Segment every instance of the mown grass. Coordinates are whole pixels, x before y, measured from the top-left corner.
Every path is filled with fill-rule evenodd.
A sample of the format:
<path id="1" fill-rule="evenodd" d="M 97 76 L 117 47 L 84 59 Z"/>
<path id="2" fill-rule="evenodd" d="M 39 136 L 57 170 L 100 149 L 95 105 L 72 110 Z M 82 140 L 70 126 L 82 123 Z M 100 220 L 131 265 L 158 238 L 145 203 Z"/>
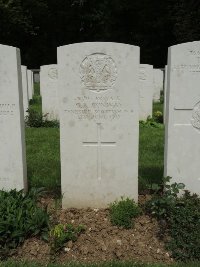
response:
<path id="1" fill-rule="evenodd" d="M 27 168 L 29 187 L 44 187 L 51 190 L 58 190 L 60 187 L 60 156 L 59 133 L 59 129 L 51 128 L 26 128 L 26 138 L 27 160 Z"/>
<path id="2" fill-rule="evenodd" d="M 63 265 L 57 264 L 52 263 L 47 265 L 36 263 L 29 263 L 25 262 L 23 263 L 19 263 L 11 261 L 7 261 L 9 262 L 4 262 L 0 263 L 0 267 L 45 267 L 43 266 L 52 267 L 168 267 L 166 266 L 175 267 L 199 267 L 200 265 L 200 263 L 188 263 L 186 264 L 182 263 L 178 263 L 169 265 L 161 264 L 144 264 L 125 262 L 114 262 L 98 264 L 84 264 L 72 263 L 68 263 Z"/>
<path id="3" fill-rule="evenodd" d="M 158 102 L 157 102 L 153 104 L 153 113 L 157 111 L 159 111 L 163 113 L 163 104 Z"/>
<path id="4" fill-rule="evenodd" d="M 147 128 L 140 126 L 139 149 L 139 192 L 140 192 L 144 189 L 151 188 L 151 185 L 155 183 L 160 183 L 161 180 L 163 176 L 164 163 L 164 128 Z"/>

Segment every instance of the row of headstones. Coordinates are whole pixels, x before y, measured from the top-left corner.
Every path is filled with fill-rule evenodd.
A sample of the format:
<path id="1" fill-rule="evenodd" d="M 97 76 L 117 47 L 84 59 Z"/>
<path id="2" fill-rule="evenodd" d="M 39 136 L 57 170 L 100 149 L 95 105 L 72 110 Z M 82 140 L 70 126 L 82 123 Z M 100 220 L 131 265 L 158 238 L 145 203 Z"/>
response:
<path id="1" fill-rule="evenodd" d="M 32 100 L 34 92 L 33 72 L 31 70 L 27 69 L 27 67 L 22 65 L 21 67 L 22 83 L 23 102 L 24 115 L 26 116 L 27 114 L 27 112 L 26 112 L 29 108 L 29 101 Z"/>
<path id="2" fill-rule="evenodd" d="M 63 196 L 63 207 L 105 207 L 109 203 L 122 196 L 132 197 L 137 201 L 138 195 L 138 167 L 139 113 L 139 47 L 129 45 L 113 43 L 82 43 L 58 47 L 58 73 L 60 132 L 61 164 L 61 185 Z M 200 170 L 199 160 L 200 156 L 200 144 L 199 140 L 200 128 L 200 42 L 193 42 L 177 45 L 169 48 L 167 75 L 166 106 L 165 163 L 165 175 L 172 176 L 174 181 L 183 182 L 189 191 L 200 194 L 200 180 L 199 176 Z M 2 189 L 9 189 L 14 188 L 18 189 L 27 188 L 24 124 L 20 54 L 16 48 L 0 45 L 0 123 L 1 127 L 0 134 L 1 154 L 0 173 L 0 184 Z"/>
<path id="3" fill-rule="evenodd" d="M 162 70 L 158 69 L 154 69 L 152 65 L 141 64 L 139 70 L 139 80 L 140 84 L 139 89 L 139 120 L 146 120 L 149 116 L 152 117 L 153 109 L 153 102 L 160 102 L 161 93 L 164 88 L 164 74 Z M 58 69 L 56 63 L 51 65 L 47 65 L 41 66 L 40 77 L 40 92 L 42 96 L 42 113 L 47 114 L 47 118 L 51 120 L 59 120 L 59 112 L 58 89 Z"/>

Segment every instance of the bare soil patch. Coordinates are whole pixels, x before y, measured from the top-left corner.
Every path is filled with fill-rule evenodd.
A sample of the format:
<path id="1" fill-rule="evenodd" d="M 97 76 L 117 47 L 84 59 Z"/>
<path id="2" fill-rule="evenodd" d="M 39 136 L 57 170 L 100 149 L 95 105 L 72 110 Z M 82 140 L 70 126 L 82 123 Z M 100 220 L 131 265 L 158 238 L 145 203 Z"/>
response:
<path id="1" fill-rule="evenodd" d="M 134 228 L 128 230 L 111 225 L 109 218 L 109 213 L 108 209 L 72 209 L 62 210 L 61 208 L 55 207 L 55 200 L 49 196 L 40 200 L 43 205 L 48 205 L 48 208 L 51 214 L 51 220 L 57 223 L 68 223 L 77 226 L 81 224 L 86 227 L 86 231 L 79 236 L 76 242 L 69 241 L 56 257 L 50 256 L 50 248 L 48 244 L 40 239 L 33 237 L 28 238 L 23 245 L 17 249 L 16 254 L 12 257 L 16 260 L 38 261 L 43 263 L 47 263 L 53 260 L 58 263 L 64 263 L 74 261 L 84 263 L 93 263 L 116 260 L 121 261 L 130 261 L 150 263 L 172 263 L 173 261 L 168 251 L 166 251 L 164 243 L 159 237 L 160 230 L 157 221 L 146 215 L 143 215 L 136 219 Z M 140 203 L 144 203 L 146 197 L 142 196 L 140 198 Z"/>

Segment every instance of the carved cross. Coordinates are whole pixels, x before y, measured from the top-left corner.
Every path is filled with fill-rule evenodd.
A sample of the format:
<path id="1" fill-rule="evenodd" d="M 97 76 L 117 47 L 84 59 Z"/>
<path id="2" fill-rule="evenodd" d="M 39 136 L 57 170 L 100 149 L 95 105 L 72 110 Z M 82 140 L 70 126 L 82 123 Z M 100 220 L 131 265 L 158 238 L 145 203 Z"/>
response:
<path id="1" fill-rule="evenodd" d="M 116 146 L 116 142 L 106 142 L 101 140 L 101 123 L 97 123 L 97 141 L 91 142 L 83 142 L 83 146 L 90 147 L 97 147 L 97 179 L 100 180 L 101 180 L 102 176 L 102 158 L 101 147 L 112 147 Z"/>

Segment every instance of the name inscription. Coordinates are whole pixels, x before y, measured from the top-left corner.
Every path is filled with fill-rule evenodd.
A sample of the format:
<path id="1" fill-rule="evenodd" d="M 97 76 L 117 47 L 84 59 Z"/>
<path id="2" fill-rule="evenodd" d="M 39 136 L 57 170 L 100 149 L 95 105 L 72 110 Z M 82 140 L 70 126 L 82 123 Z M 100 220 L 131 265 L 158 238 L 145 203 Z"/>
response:
<path id="1" fill-rule="evenodd" d="M 200 71 L 200 51 L 192 50 L 190 50 L 189 53 L 190 57 L 190 61 L 194 62 L 194 64 L 180 64 L 172 66 L 172 71 L 185 72 L 195 73 L 199 73 Z"/>
<path id="2" fill-rule="evenodd" d="M 133 112 L 133 110 L 124 109 L 119 96 L 114 97 L 112 96 L 98 96 L 94 97 L 84 96 L 79 96 L 74 99 L 74 100 L 71 108 L 67 109 L 63 109 L 65 113 L 70 114 L 75 118 L 81 121 L 86 120 L 93 120 L 98 122 L 101 121 L 108 121 L 119 120 L 123 114 L 131 112 Z"/>
<path id="3" fill-rule="evenodd" d="M 1 103 L 0 104 L 0 116 L 7 116 L 5 115 L 9 116 L 13 116 L 14 114 L 15 109 L 16 105 L 15 104 Z"/>

